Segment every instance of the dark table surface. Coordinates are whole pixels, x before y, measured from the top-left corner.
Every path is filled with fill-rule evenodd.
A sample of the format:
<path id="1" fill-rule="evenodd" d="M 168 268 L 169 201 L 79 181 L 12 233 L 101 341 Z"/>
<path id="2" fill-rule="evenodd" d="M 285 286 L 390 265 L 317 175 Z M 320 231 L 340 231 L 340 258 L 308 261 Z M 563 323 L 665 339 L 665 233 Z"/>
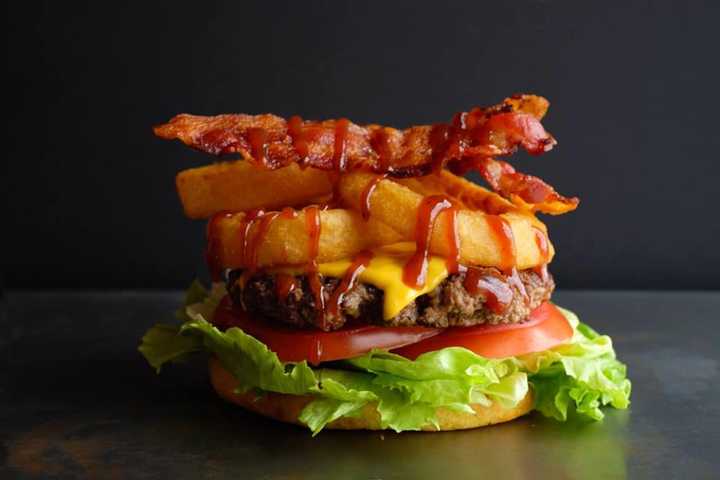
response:
<path id="1" fill-rule="evenodd" d="M 202 361 L 169 367 L 158 377 L 136 350 L 139 338 L 156 321 L 170 321 L 182 295 L 178 292 L 54 292 L 12 292 L 6 295 L 0 319 L 0 399 L 0 476 L 14 478 L 228 478 L 301 479 L 501 478 L 505 479 L 568 478 L 720 478 L 720 293 L 624 292 L 557 292 L 555 302 L 575 310 L 585 322 L 613 337 L 619 356 L 628 364 L 633 386 L 632 406 L 628 411 L 606 410 L 606 420 L 598 423 L 579 422 L 557 423 L 534 414 L 507 424 L 470 431 L 435 433 L 324 432 L 313 439 L 307 430 L 253 416 L 218 399 L 210 389 Z"/>

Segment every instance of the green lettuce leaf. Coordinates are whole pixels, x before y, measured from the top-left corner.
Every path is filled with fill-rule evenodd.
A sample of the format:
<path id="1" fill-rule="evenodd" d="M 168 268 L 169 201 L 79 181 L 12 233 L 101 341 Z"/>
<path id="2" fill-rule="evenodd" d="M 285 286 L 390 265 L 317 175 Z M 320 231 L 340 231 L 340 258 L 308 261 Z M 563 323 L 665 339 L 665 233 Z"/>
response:
<path id="1" fill-rule="evenodd" d="M 179 335 L 180 328 L 175 326 L 159 324 L 153 327 L 143 336 L 139 350 L 147 360 L 156 370 L 159 373 L 163 365 L 168 362 L 180 360 L 187 356 L 188 354 L 204 350 L 202 339 L 195 336 L 185 336 Z"/>
<path id="2" fill-rule="evenodd" d="M 596 420 L 601 420 L 604 416 L 599 406 L 609 405 L 619 409 L 628 408 L 631 389 L 631 384 L 626 375 L 626 366 L 616 359 L 611 340 L 608 336 L 600 335 L 588 326 L 578 321 L 576 316 L 570 311 L 560 308 L 561 311 L 575 328 L 575 333 L 570 342 L 546 351 L 529 354 L 518 357 L 527 372 L 535 394 L 535 408 L 546 416 L 552 417 L 562 421 L 566 420 L 569 412 L 574 409 L 578 414 Z"/>
<path id="3" fill-rule="evenodd" d="M 159 325 L 150 329 L 143 338 L 139 350 L 157 371 L 167 362 L 180 360 L 193 353 L 202 351 L 214 354 L 239 382 L 239 391 L 254 390 L 299 395 L 310 395 L 314 398 L 301 413 L 298 419 L 316 434 L 329 423 L 339 418 L 358 415 L 370 405 L 378 412 L 381 426 L 399 431 L 421 429 L 428 426 L 437 426 L 437 411 L 440 407 L 472 413 L 472 403 L 488 405 L 496 401 L 507 407 L 515 406 L 532 387 L 535 397 L 535 408 L 546 416 L 565 421 L 570 411 L 592 419 L 602 419 L 601 406 L 609 404 L 617 408 L 628 408 L 630 384 L 623 364 L 616 360 L 611 341 L 580 322 L 571 312 L 561 309 L 574 329 L 574 335 L 569 342 L 546 351 L 505 359 L 487 359 L 463 348 L 453 347 L 423 354 L 414 361 L 382 350 L 374 350 L 364 355 L 337 363 L 335 368 L 310 367 L 306 362 L 284 363 L 261 342 L 237 328 L 220 331 L 207 321 L 225 292 L 220 284 L 208 292 L 196 281 L 186 295 L 186 306 L 176 317 L 183 323 L 178 326 Z"/>

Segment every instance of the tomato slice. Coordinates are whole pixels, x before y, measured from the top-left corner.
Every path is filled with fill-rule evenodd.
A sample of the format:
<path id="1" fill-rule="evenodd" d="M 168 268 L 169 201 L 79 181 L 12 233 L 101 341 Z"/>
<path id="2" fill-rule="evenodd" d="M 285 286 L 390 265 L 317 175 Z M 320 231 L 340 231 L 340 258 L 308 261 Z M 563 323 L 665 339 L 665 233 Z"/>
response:
<path id="1" fill-rule="evenodd" d="M 345 328 L 331 332 L 325 332 L 314 330 L 303 330 L 270 324 L 254 319 L 243 310 L 232 305 L 229 297 L 225 297 L 216 310 L 213 323 L 220 328 L 229 328 L 235 326 L 266 344 L 283 362 L 299 362 L 305 360 L 314 365 L 324 362 L 350 358 L 364 354 L 375 348 L 392 349 L 415 343 L 441 333 L 443 329 L 422 327 L 382 327 L 367 325 Z"/>
<path id="2" fill-rule="evenodd" d="M 448 328 L 441 334 L 392 351 L 403 356 L 413 359 L 424 353 L 454 346 L 464 347 L 482 356 L 489 358 L 501 358 L 541 351 L 551 348 L 569 339 L 573 335 L 573 330 L 564 315 L 550 302 L 545 302 L 531 312 L 528 321 L 520 324 L 498 325 L 484 325 L 472 327 L 458 327 Z"/>

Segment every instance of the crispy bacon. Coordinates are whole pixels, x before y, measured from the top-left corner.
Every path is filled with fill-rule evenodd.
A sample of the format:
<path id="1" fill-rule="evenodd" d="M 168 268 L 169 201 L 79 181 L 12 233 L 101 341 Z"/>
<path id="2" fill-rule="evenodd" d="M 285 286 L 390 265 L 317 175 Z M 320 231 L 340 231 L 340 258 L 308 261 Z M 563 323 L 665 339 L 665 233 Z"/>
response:
<path id="1" fill-rule="evenodd" d="M 269 114 L 259 115 L 229 114 L 210 117 L 181 114 L 154 129 L 156 135 L 165 139 L 179 139 L 188 146 L 215 155 L 238 154 L 245 159 L 266 168 L 276 169 L 293 163 L 328 170 L 364 169 L 397 177 L 423 176 L 446 167 L 456 170 L 477 168 L 493 189 L 507 198 L 531 204 L 531 209 L 553 213 L 571 210 L 568 205 L 577 205 L 576 199 L 565 199 L 539 179 L 516 172 L 509 164 L 494 160 L 490 157 L 511 155 L 520 146 L 535 156 L 551 149 L 557 143 L 540 122 L 550 104 L 544 98 L 532 95 L 518 95 L 504 100 L 502 104 L 455 114 L 451 123 L 428 126 L 416 126 L 401 130 L 375 125 L 359 126 L 346 120 L 306 121 L 294 116 L 288 120 Z M 495 174 L 501 165 L 502 175 Z M 540 202 L 531 201 L 542 197 Z"/>
<path id="2" fill-rule="evenodd" d="M 554 188 L 537 177 L 517 172 L 509 163 L 488 157 L 475 159 L 458 164 L 453 165 L 452 171 L 461 175 L 471 170 L 477 171 L 490 186 L 496 192 L 516 205 L 524 209 L 556 215 L 566 213 L 577 208 L 579 201 L 578 197 L 567 198 L 557 193 Z"/>

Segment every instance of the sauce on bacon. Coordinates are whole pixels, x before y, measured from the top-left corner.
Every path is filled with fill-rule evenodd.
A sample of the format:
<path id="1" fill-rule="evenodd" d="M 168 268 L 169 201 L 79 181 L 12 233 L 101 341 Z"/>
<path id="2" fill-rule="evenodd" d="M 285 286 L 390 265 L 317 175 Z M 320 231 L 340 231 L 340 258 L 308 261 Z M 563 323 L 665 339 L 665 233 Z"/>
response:
<path id="1" fill-rule="evenodd" d="M 310 152 L 308 140 L 304 134 L 303 127 L 303 121 L 301 117 L 297 115 L 294 115 L 288 121 L 288 134 L 294 149 L 300 158 L 299 162 L 301 166 L 305 165 Z"/>
<path id="2" fill-rule="evenodd" d="M 299 165 L 340 172 L 358 168 L 402 178 L 423 176 L 448 166 L 452 171 L 477 170 L 493 188 L 507 198 L 516 195 L 527 203 L 535 205 L 540 212 L 561 213 L 574 210 L 579 202 L 578 198 L 565 198 L 537 177 L 523 174 L 493 158 L 512 154 L 520 145 L 531 154 L 540 154 L 550 150 L 557 142 L 543 127 L 540 121 L 548 106 L 547 101 L 540 97 L 529 95 L 510 98 L 495 106 L 456 113 L 450 122 L 410 128 L 402 131 L 376 125 L 364 127 L 354 125 L 346 118 L 323 121 L 305 121 L 297 115 L 285 120 L 275 116 L 226 115 L 220 127 L 213 126 L 217 117 L 201 117 L 189 115 L 178 115 L 166 124 L 155 127 L 155 133 L 162 138 L 181 140 L 190 146 L 215 155 L 239 152 L 252 158 L 256 164 L 272 170 L 296 161 Z"/>
<path id="3" fill-rule="evenodd" d="M 350 122 L 347 118 L 343 118 L 335 122 L 334 142 L 333 163 L 335 170 L 341 172 L 345 170 L 347 163 L 346 148 L 348 132 Z"/>
<path id="4" fill-rule="evenodd" d="M 247 138 L 250 145 L 252 157 L 261 165 L 266 166 L 270 165 L 270 162 L 267 156 L 268 143 L 268 131 L 262 128 L 251 128 L 247 130 Z"/>
<path id="5" fill-rule="evenodd" d="M 352 263 L 346 271 L 341 281 L 334 291 L 328 302 L 328 313 L 333 317 L 338 317 L 343 299 L 346 293 L 356 286 L 359 275 L 362 273 L 373 258 L 373 253 L 369 251 L 360 251 L 353 259 Z"/>
<path id="6" fill-rule="evenodd" d="M 463 143 L 463 135 L 467 129 L 466 120 L 469 114 L 465 112 L 455 114 L 450 124 L 436 124 L 431 127 L 429 139 L 431 150 L 431 171 L 436 172 L 442 170 L 447 162 L 452 159 L 458 159 L 462 158 L 464 152 Z"/>
<path id="7" fill-rule="evenodd" d="M 376 170 L 379 172 L 388 172 L 391 166 L 392 152 L 390 145 L 389 136 L 385 128 L 380 128 L 370 137 L 370 145 L 377 155 L 377 165 Z"/>
<path id="8" fill-rule="evenodd" d="M 425 285 L 428 265 L 428 258 L 432 234 L 434 229 L 435 222 L 439 214 L 447 209 L 451 211 L 455 208 L 445 196 L 438 195 L 424 197 L 418 209 L 415 232 L 416 250 L 403 268 L 403 282 L 410 287 L 418 289 Z M 452 252 L 457 252 L 457 235 L 453 233 L 455 244 L 451 243 L 451 251 L 447 257 L 455 259 L 449 263 L 448 269 L 454 265 L 457 270 L 457 254 Z M 454 213 L 446 224 L 450 225 L 448 229 L 455 229 Z"/>

